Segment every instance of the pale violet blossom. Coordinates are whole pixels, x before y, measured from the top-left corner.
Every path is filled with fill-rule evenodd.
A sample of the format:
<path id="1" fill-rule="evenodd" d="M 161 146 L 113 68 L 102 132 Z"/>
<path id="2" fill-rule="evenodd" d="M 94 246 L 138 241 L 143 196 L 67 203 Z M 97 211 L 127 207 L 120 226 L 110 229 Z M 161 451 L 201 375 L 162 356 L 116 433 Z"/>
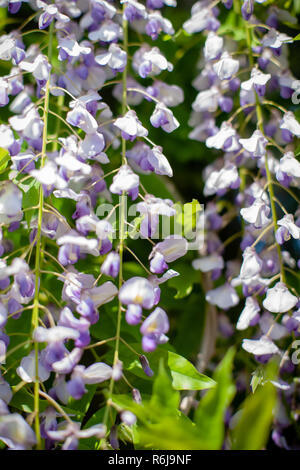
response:
<path id="1" fill-rule="evenodd" d="M 37 0 L 36 3 L 37 7 L 43 10 L 44 10 L 39 17 L 39 29 L 43 29 L 47 28 L 54 18 L 62 23 L 67 23 L 71 20 L 70 19 L 69 17 L 65 15 L 60 13 L 57 6 L 53 4 L 48 5 L 48 4 L 40 0 Z"/>
<path id="2" fill-rule="evenodd" d="M 150 259 L 157 251 L 162 254 L 166 262 L 170 262 L 174 261 L 179 258 L 184 256 L 187 252 L 188 244 L 185 238 L 174 236 L 168 236 L 163 242 L 159 242 L 153 249 L 150 255 Z"/>
<path id="3" fill-rule="evenodd" d="M 75 329 L 63 326 L 54 326 L 50 328 L 46 328 L 39 326 L 33 331 L 33 338 L 35 342 L 41 342 L 54 343 L 64 341 L 70 339 L 76 340 L 79 336 L 79 331 L 75 330 Z"/>
<path id="4" fill-rule="evenodd" d="M 36 382 L 36 368 L 35 366 L 36 362 L 34 349 L 29 355 L 22 358 L 20 365 L 16 370 L 16 372 L 22 380 L 27 383 Z M 38 378 L 40 382 L 44 382 L 50 377 L 50 372 L 44 367 L 42 362 L 40 359 L 40 355 L 39 353 L 38 364 Z"/>
<path id="5" fill-rule="evenodd" d="M 300 137 L 300 125 L 298 121 L 297 121 L 293 112 L 289 111 L 284 114 L 280 125 L 280 129 L 284 129 L 287 130 L 293 134 L 298 137 Z"/>
<path id="6" fill-rule="evenodd" d="M 124 116 L 119 118 L 114 122 L 114 126 L 121 130 L 122 137 L 126 139 L 133 140 L 137 137 L 143 137 L 148 135 L 148 131 L 142 125 L 136 114 L 136 112 L 130 109 Z"/>
<path id="7" fill-rule="evenodd" d="M 84 292 L 83 297 L 83 299 L 91 299 L 96 308 L 97 306 L 103 305 L 109 302 L 117 295 L 118 291 L 117 287 L 110 281 L 106 282 L 100 286 L 94 287 Z"/>
<path id="8" fill-rule="evenodd" d="M 19 133 L 21 133 L 26 138 L 34 140 L 40 138 L 42 134 L 43 126 L 43 122 L 37 110 L 34 106 L 30 105 L 23 110 L 23 113 L 20 115 L 15 115 L 9 118 L 9 122 L 12 128 Z"/>
<path id="9" fill-rule="evenodd" d="M 240 212 L 244 220 L 249 223 L 254 225 L 255 228 L 259 228 L 263 227 L 270 222 L 270 218 L 268 217 L 270 213 L 270 208 L 263 199 L 257 197 L 250 207 L 240 209 Z"/>
<path id="10" fill-rule="evenodd" d="M 79 235 L 75 230 L 72 230 L 57 239 L 57 243 L 59 246 L 64 245 L 73 245 L 80 248 L 80 251 L 84 253 L 89 253 L 95 256 L 99 256 L 99 252 L 98 245 L 99 243 L 97 239 L 89 239 L 85 237 Z"/>
<path id="11" fill-rule="evenodd" d="M 241 89 L 248 91 L 249 91 L 254 88 L 261 97 L 264 93 L 265 87 L 267 83 L 271 78 L 271 74 L 265 74 L 258 69 L 257 68 L 253 68 L 251 72 L 251 78 L 248 80 L 241 83 Z"/>
<path id="12" fill-rule="evenodd" d="M 151 124 L 155 127 L 161 127 L 165 132 L 169 133 L 173 131 L 179 127 L 179 123 L 178 121 L 174 116 L 171 110 L 166 107 L 163 103 L 158 103 L 155 107 L 154 111 L 151 116 L 150 119 Z"/>
<path id="13" fill-rule="evenodd" d="M 259 257 L 255 250 L 255 248 L 250 247 L 246 247 L 246 248 L 243 253 L 243 261 L 240 272 L 240 278 L 243 279 L 247 279 L 252 278 L 258 275 L 260 272 L 262 268 L 263 264 L 263 262 Z"/>
<path id="14" fill-rule="evenodd" d="M 244 339 L 242 343 L 242 345 L 243 349 L 250 353 L 251 353 L 258 356 L 261 355 L 266 355 L 279 353 L 279 349 L 278 348 L 273 341 L 266 336 L 262 336 L 260 339 L 256 340 Z"/>
<path id="15" fill-rule="evenodd" d="M 202 31 L 206 28 L 213 17 L 212 9 L 208 8 L 203 8 L 200 2 L 196 2 L 193 6 L 191 10 L 191 18 L 184 22 L 182 27 L 186 32 L 190 34 L 197 33 Z"/>
<path id="16" fill-rule="evenodd" d="M 249 139 L 239 139 L 240 144 L 242 145 L 244 149 L 251 153 L 253 157 L 261 157 L 265 155 L 266 151 L 266 146 L 268 142 L 268 141 L 264 136 L 260 130 L 256 130 Z"/>
<path id="17" fill-rule="evenodd" d="M 259 320 L 259 325 L 261 330 L 263 334 L 267 334 L 272 340 L 277 340 L 287 336 L 288 332 L 287 328 L 283 325 L 275 321 L 274 315 L 266 311 L 262 314 L 262 315 Z"/>
<path id="18" fill-rule="evenodd" d="M 300 164 L 298 160 L 295 157 L 293 152 L 289 151 L 290 152 L 286 152 L 280 160 L 279 163 L 278 171 L 280 171 L 286 174 L 291 177 L 295 177 L 300 178 Z"/>
<path id="19" fill-rule="evenodd" d="M 95 60 L 99 65 L 104 66 L 108 65 L 112 69 L 118 72 L 122 72 L 125 68 L 127 63 L 127 53 L 114 43 L 111 43 L 107 51 L 99 54 L 95 56 Z"/>
<path id="20" fill-rule="evenodd" d="M 21 69 L 26 71 L 32 73 L 34 77 L 38 80 L 43 81 L 47 81 L 49 77 L 51 66 L 48 61 L 47 57 L 41 54 L 39 54 L 34 58 L 33 62 L 29 61 L 25 59 L 21 62 L 20 62 L 19 66 Z"/>
<path id="21" fill-rule="evenodd" d="M 76 366 L 73 371 L 72 376 L 76 375 L 80 375 L 80 378 L 83 380 L 84 384 L 95 384 L 100 383 L 110 378 L 112 374 L 112 368 L 106 364 L 102 362 L 96 362 L 91 365 L 85 368 L 82 366 Z"/>
<path id="22" fill-rule="evenodd" d="M 212 171 L 209 175 L 206 181 L 204 189 L 204 195 L 207 196 L 217 193 L 219 191 L 229 188 L 236 189 L 239 185 L 239 175 L 236 166 L 233 164 L 228 164 L 222 168 L 218 171 Z"/>
<path id="23" fill-rule="evenodd" d="M 152 352 L 156 348 L 158 344 L 163 344 L 167 342 L 168 338 L 165 334 L 169 329 L 169 322 L 168 317 L 165 311 L 162 308 L 158 307 L 145 319 L 139 331 L 143 334 L 142 347 L 144 351 L 148 352 Z"/>
<path id="24" fill-rule="evenodd" d="M 283 243 L 291 238 L 291 236 L 295 239 L 300 239 L 300 227 L 299 227 L 295 224 L 293 215 L 291 214 L 286 214 L 276 223 L 281 227 L 277 230 L 276 235 L 276 239 L 279 244 Z"/>
<path id="25" fill-rule="evenodd" d="M 113 181 L 109 189 L 113 194 L 117 194 L 121 195 L 124 192 L 128 193 L 134 201 L 138 197 L 139 189 L 139 176 L 132 171 L 128 165 L 122 165 L 119 170 L 118 173 L 114 176 Z"/>
<path id="26" fill-rule="evenodd" d="M 0 186 L 0 223 L 8 224 L 16 220 L 21 220 L 23 215 L 22 208 L 22 201 L 23 195 L 19 188 L 13 183 L 8 181 L 4 183 Z"/>
<path id="27" fill-rule="evenodd" d="M 206 301 L 214 305 L 215 305 L 221 309 L 226 310 L 238 304 L 239 302 L 239 297 L 234 288 L 228 283 L 226 283 L 221 286 L 211 290 L 207 292 L 205 297 Z"/>
<path id="28" fill-rule="evenodd" d="M 209 32 L 208 36 L 205 42 L 204 49 L 204 55 L 207 61 L 208 60 L 214 60 L 218 58 L 222 51 L 224 42 L 223 38 L 219 36 L 213 32 Z"/>
<path id="29" fill-rule="evenodd" d="M 34 177 L 37 181 L 43 185 L 48 188 L 54 187 L 58 189 L 63 189 L 67 187 L 67 182 L 59 175 L 57 165 L 52 161 L 47 161 L 43 167 L 39 169 L 35 169 L 30 171 L 30 175 Z"/>
<path id="30" fill-rule="evenodd" d="M 213 69 L 217 75 L 220 80 L 230 79 L 230 78 L 238 72 L 239 68 L 239 61 L 237 60 L 232 58 L 228 52 L 223 52 L 223 53 L 220 59 L 213 65 Z"/>
<path id="31" fill-rule="evenodd" d="M 153 91 L 155 97 L 161 102 L 165 104 L 165 106 L 169 107 L 173 107 L 181 104 L 184 100 L 184 96 L 182 88 L 176 85 L 171 85 L 157 79 L 151 86 L 146 89 L 152 95 Z"/>
<path id="32" fill-rule="evenodd" d="M 127 305 L 132 304 L 139 305 L 144 308 L 150 309 L 154 306 L 155 300 L 155 294 L 154 287 L 152 283 L 146 279 L 141 277 L 132 277 L 124 283 L 120 289 L 119 294 L 119 299 L 121 303 Z"/>
<path id="33" fill-rule="evenodd" d="M 121 36 L 122 38 L 122 29 L 120 25 L 115 22 L 108 19 L 107 19 L 100 24 L 99 28 L 89 32 L 88 37 L 91 41 L 101 41 L 109 43 L 117 41 Z"/>
<path id="34" fill-rule="evenodd" d="M 92 48 L 83 46 L 78 43 L 75 38 L 71 37 L 66 37 L 64 38 L 60 38 L 58 42 L 58 46 L 57 47 L 59 51 L 58 59 L 61 61 L 68 59 L 74 58 L 78 58 L 82 55 L 85 55 L 90 54 Z"/>
<path id="35" fill-rule="evenodd" d="M 67 122 L 73 126 L 78 127 L 88 134 L 93 134 L 97 131 L 98 125 L 97 121 L 87 109 L 85 105 L 81 102 L 78 99 L 73 108 L 68 113 L 66 118 Z"/>
<path id="36" fill-rule="evenodd" d="M 0 416 L 0 441 L 3 441 L 10 449 L 15 450 L 30 450 L 36 443 L 36 439 L 34 431 L 32 429 L 22 416 L 18 413 L 9 414 Z"/>
<path id="37" fill-rule="evenodd" d="M 143 46 L 137 51 L 135 53 L 133 57 L 133 67 L 139 74 L 142 78 L 146 78 L 148 76 L 153 76 L 158 75 L 161 71 L 165 70 L 172 71 L 174 66 L 169 62 L 167 60 L 157 47 L 150 48 L 147 44 L 147 46 Z"/>
<path id="38" fill-rule="evenodd" d="M 192 265 L 195 270 L 199 270 L 203 272 L 207 272 L 215 270 L 223 269 L 224 267 L 224 261 L 222 256 L 218 255 L 209 255 L 211 256 L 207 256 L 200 258 L 198 258 L 192 261 Z"/>
<path id="39" fill-rule="evenodd" d="M 293 41 L 293 38 L 289 37 L 285 33 L 281 33 L 277 31 L 273 28 L 271 28 L 263 37 L 261 42 L 264 47 L 267 47 L 276 49 L 280 48 L 283 44 L 289 43 Z"/>
<path id="40" fill-rule="evenodd" d="M 219 99 L 221 95 L 220 90 L 215 86 L 211 86 L 208 90 L 202 91 L 199 92 L 194 101 L 192 105 L 193 110 L 197 112 L 207 111 L 211 112 L 215 112 L 218 108 Z"/>
<path id="41" fill-rule="evenodd" d="M 258 301 L 253 297 L 247 297 L 246 299 L 245 306 L 240 315 L 237 323 L 236 328 L 239 330 L 243 330 L 249 327 L 254 321 L 258 319 L 258 315 L 260 311 L 260 309 Z"/>
<path id="42" fill-rule="evenodd" d="M 162 152 L 162 148 L 158 146 L 154 146 L 149 154 L 147 159 L 149 164 L 153 167 L 154 172 L 159 175 L 166 175 L 170 177 L 174 176 L 173 175 L 173 172 L 171 167 L 167 159 L 163 153 Z"/>
<path id="43" fill-rule="evenodd" d="M 264 308 L 273 313 L 284 313 L 294 308 L 298 301 L 298 298 L 290 292 L 284 283 L 279 282 L 272 288 L 268 289 L 266 296 L 263 302 Z"/>
<path id="44" fill-rule="evenodd" d="M 233 151 L 238 149 L 237 140 L 237 135 L 235 130 L 231 124 L 224 121 L 222 124 L 218 132 L 211 136 L 206 139 L 206 147 L 211 148 L 222 149 L 228 151 Z"/>

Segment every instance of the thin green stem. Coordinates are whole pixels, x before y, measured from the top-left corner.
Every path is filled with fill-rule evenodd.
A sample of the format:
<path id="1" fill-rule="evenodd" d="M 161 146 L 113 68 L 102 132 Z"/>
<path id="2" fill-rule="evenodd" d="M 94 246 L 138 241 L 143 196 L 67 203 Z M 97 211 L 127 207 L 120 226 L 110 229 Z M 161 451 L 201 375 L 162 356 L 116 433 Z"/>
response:
<path id="1" fill-rule="evenodd" d="M 268 185 L 269 197 L 271 206 L 272 216 L 274 227 L 274 236 L 278 228 L 276 208 L 275 201 L 275 195 L 273 186 L 272 181 L 272 177 L 269 166 L 268 157 L 266 152 L 265 159 L 265 167 Z M 259 98 L 255 91 L 256 105 L 257 125 L 262 134 L 264 134 L 263 121 L 263 117 L 261 105 Z M 246 24 L 246 33 L 247 43 L 249 51 L 249 62 L 252 68 L 254 64 L 252 49 L 252 32 L 247 23 Z M 286 281 L 281 251 L 280 247 L 278 243 L 276 243 L 277 252 L 280 265 L 280 273 L 281 281 L 285 283 Z"/>
<path id="2" fill-rule="evenodd" d="M 40 183 L 39 192 L 39 200 L 38 219 L 36 241 L 35 275 L 35 292 L 33 304 L 32 323 L 32 330 L 38 327 L 39 321 L 39 289 L 41 260 L 41 249 L 42 245 L 41 240 L 41 235 L 44 197 L 42 185 Z M 37 449 L 42 450 L 42 442 L 40 429 L 39 408 L 39 396 L 40 390 L 38 368 L 38 356 L 39 350 L 38 343 L 34 343 L 35 359 L 35 373 L 36 375 L 34 385 L 34 407 L 35 419 L 34 417 L 36 440 L 37 438 Z M 41 159 L 41 169 L 44 165 L 46 156 L 47 136 L 48 125 L 49 103 L 50 75 L 46 84 L 43 119 L 44 124 L 43 133 Z M 52 21 L 49 32 L 48 55 L 49 62 L 51 63 L 52 53 L 53 31 L 54 24 Z"/>
<path id="3" fill-rule="evenodd" d="M 120 208 L 119 247 L 120 264 L 119 271 L 119 277 L 118 284 L 120 289 L 123 283 L 123 258 L 125 234 L 125 226 L 126 220 L 125 216 L 126 206 L 126 194 L 123 192 L 120 199 Z M 122 302 L 119 300 L 117 319 L 117 324 L 115 340 L 115 349 L 114 353 L 113 366 L 115 366 L 119 359 L 119 349 L 121 328 L 122 310 Z M 127 68 L 126 66 L 122 74 L 122 115 L 126 114 L 127 104 Z M 114 384 L 113 376 L 110 381 L 108 394 L 103 421 L 106 426 L 111 405 L 111 399 L 113 394 Z M 128 22 L 123 15 L 123 48 L 126 53 L 128 53 Z M 127 164 L 126 153 L 126 140 L 122 137 L 122 165 Z M 98 447 L 100 450 L 102 441 L 100 441 Z M 125 9 L 126 2 L 123 5 L 123 12 Z"/>

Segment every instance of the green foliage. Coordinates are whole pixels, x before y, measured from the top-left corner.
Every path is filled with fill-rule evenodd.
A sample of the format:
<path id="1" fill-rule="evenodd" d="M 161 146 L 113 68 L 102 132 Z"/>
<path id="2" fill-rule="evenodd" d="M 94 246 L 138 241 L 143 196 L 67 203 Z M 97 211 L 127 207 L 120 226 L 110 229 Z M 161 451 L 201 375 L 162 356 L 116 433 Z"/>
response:
<path id="1" fill-rule="evenodd" d="M 216 382 L 198 373 L 194 367 L 185 359 L 174 353 L 168 353 L 168 370 L 161 359 L 158 373 L 153 385 L 151 398 L 143 399 L 142 405 L 135 403 L 123 395 L 114 395 L 113 402 L 117 408 L 129 410 L 136 414 L 138 421 L 136 428 L 136 441 L 142 448 L 159 449 L 217 449 L 221 447 L 224 435 L 224 414 L 233 396 L 235 390 L 231 380 L 231 372 L 234 350 L 230 349 L 214 375 Z M 184 389 L 186 388 L 198 390 L 212 387 L 201 400 L 195 415 L 195 422 L 179 411 L 179 392 L 175 389 Z"/>
<path id="2" fill-rule="evenodd" d="M 224 419 L 226 410 L 232 400 L 235 393 L 235 387 L 232 381 L 231 372 L 233 364 L 234 353 L 234 349 L 230 348 L 222 361 L 215 370 L 213 377 L 217 383 L 216 387 L 208 391 L 200 402 L 195 414 L 195 421 L 198 425 L 199 431 L 199 437 L 203 442 L 204 448 L 212 450 L 220 449 L 223 443 L 224 437 Z"/>
<path id="3" fill-rule="evenodd" d="M 8 151 L 7 150 L 0 147 L 0 174 L 4 172 L 6 168 L 8 163 L 10 160 L 10 156 Z"/>
<path id="4" fill-rule="evenodd" d="M 216 382 L 208 377 L 198 372 L 196 368 L 187 360 L 183 357 L 170 351 L 168 353 L 168 365 L 171 371 L 172 380 L 172 384 L 175 390 L 199 390 L 211 388 L 215 386 Z"/>
<path id="5" fill-rule="evenodd" d="M 276 387 L 269 381 L 274 375 L 274 364 L 271 363 L 266 372 L 266 376 L 270 378 L 260 385 L 253 395 L 248 396 L 242 405 L 239 414 L 239 418 L 237 424 L 235 425 L 231 435 L 232 443 L 232 449 L 239 450 L 260 450 L 264 448 L 267 442 L 272 421 L 276 405 Z"/>

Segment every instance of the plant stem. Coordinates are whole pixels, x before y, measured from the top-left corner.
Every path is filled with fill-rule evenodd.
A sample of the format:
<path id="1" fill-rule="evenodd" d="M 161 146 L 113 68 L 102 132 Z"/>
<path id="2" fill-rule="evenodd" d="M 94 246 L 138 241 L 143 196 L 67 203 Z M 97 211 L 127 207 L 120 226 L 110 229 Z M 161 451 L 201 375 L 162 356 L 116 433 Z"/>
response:
<path id="1" fill-rule="evenodd" d="M 272 177 L 269 166 L 267 152 L 265 155 L 265 165 L 268 187 L 269 197 L 271 206 L 272 216 L 274 227 L 274 236 L 278 228 L 276 208 L 275 201 L 275 195 L 273 186 L 272 181 Z M 255 91 L 256 102 L 256 106 L 257 124 L 260 131 L 264 135 L 263 121 L 263 117 L 261 105 L 259 98 Z M 252 49 L 252 32 L 247 23 L 246 24 L 246 33 L 247 43 L 249 51 L 249 62 L 252 68 L 254 64 Z M 280 247 L 277 242 L 276 245 L 280 267 L 280 275 L 281 281 L 285 283 L 286 281 L 283 262 L 282 255 Z"/>
<path id="2" fill-rule="evenodd" d="M 120 261 L 118 285 L 119 289 L 122 287 L 123 281 L 123 257 L 125 233 L 125 225 L 126 195 L 124 191 L 120 198 L 120 216 L 119 239 L 119 251 Z M 117 324 L 115 340 L 115 349 L 114 353 L 113 366 L 117 364 L 119 357 L 119 350 L 122 314 L 122 305 L 120 299 L 119 302 L 117 320 Z M 122 83 L 123 87 L 122 94 L 122 114 L 125 115 L 127 108 L 127 65 L 122 73 Z M 106 426 L 108 417 L 114 385 L 113 376 L 110 380 L 108 395 L 106 405 L 103 422 Z M 123 49 L 128 55 L 128 21 L 123 17 Z M 126 140 L 122 137 L 122 165 L 127 164 L 126 153 Z M 101 440 L 97 448 L 101 449 Z M 126 2 L 123 5 L 123 11 L 125 10 Z"/>
<path id="3" fill-rule="evenodd" d="M 41 235 L 44 197 L 42 184 L 39 185 L 39 198 L 38 221 L 36 241 L 35 275 L 35 292 L 33 304 L 32 322 L 32 330 L 38 327 L 39 319 L 39 289 L 41 260 L 41 246 L 42 248 Z M 39 411 L 39 397 L 40 391 L 38 371 L 38 358 L 39 348 L 38 343 L 34 343 L 35 359 L 35 376 L 36 374 L 34 385 L 34 408 L 35 416 L 34 420 L 35 426 L 35 431 L 37 442 L 37 450 L 42 450 L 42 443 L 40 430 Z M 48 123 L 49 103 L 50 73 L 46 84 L 43 119 L 44 123 L 42 144 L 41 161 L 41 169 L 44 165 L 46 156 L 47 134 Z M 52 22 L 50 26 L 49 34 L 48 55 L 49 62 L 51 63 L 52 53 L 53 31 L 54 23 Z"/>

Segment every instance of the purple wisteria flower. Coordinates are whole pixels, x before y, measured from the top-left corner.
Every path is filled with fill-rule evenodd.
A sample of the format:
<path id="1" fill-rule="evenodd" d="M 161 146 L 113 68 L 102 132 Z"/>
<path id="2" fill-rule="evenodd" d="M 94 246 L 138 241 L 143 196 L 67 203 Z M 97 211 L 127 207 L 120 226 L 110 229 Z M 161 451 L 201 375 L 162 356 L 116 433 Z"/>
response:
<path id="1" fill-rule="evenodd" d="M 146 319 L 143 323 L 140 329 L 141 333 L 143 334 L 142 345 L 144 351 L 149 352 L 155 350 L 158 344 L 163 344 L 169 340 L 165 335 L 169 329 L 169 323 L 167 315 L 165 311 L 158 306 Z"/>
<path id="2" fill-rule="evenodd" d="M 128 193 L 134 201 L 138 197 L 139 189 L 139 176 L 132 171 L 128 165 L 122 165 L 119 170 L 117 174 L 113 177 L 113 182 L 109 188 L 112 193 L 121 195 L 124 192 Z"/>
<path id="3" fill-rule="evenodd" d="M 137 116 L 135 111 L 129 110 L 123 117 L 119 118 L 114 122 L 114 126 L 121 130 L 121 134 L 124 139 L 133 141 L 137 137 L 143 137 L 148 135 L 148 131 L 142 125 Z"/>
<path id="4" fill-rule="evenodd" d="M 174 116 L 171 110 L 169 110 L 164 104 L 158 103 L 160 104 L 156 104 L 155 109 L 153 113 L 150 118 L 150 120 L 151 124 L 155 127 L 162 127 L 162 128 L 165 132 L 169 133 L 173 131 L 179 127 L 179 123 L 175 117 Z"/>

